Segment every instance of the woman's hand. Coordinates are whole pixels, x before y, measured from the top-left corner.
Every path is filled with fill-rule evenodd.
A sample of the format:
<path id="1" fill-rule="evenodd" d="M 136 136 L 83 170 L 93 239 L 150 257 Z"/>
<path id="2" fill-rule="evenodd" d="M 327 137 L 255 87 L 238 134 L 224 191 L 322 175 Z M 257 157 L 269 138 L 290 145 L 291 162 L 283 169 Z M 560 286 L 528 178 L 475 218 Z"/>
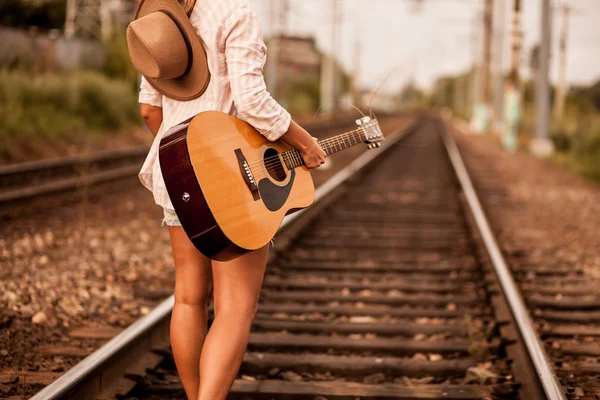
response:
<path id="1" fill-rule="evenodd" d="M 299 150 L 302 157 L 306 166 L 310 169 L 316 168 L 324 163 L 327 156 L 325 152 L 318 143 L 317 138 L 313 138 L 312 143 L 308 144 L 305 148 Z"/>
<path id="2" fill-rule="evenodd" d="M 302 157 L 306 166 L 310 169 L 319 167 L 321 165 L 325 162 L 326 154 L 325 152 L 317 142 L 317 139 L 312 136 L 295 122 L 291 121 L 289 128 L 285 134 L 281 136 L 281 140 L 291 146 L 299 150 L 300 154 Z"/>

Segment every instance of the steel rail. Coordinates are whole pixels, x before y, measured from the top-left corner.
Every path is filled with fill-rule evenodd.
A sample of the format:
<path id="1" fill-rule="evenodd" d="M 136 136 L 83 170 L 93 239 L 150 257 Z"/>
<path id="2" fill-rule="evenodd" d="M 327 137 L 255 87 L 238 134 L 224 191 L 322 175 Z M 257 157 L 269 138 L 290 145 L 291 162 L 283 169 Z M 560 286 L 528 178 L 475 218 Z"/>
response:
<path id="1" fill-rule="evenodd" d="M 144 145 L 116 150 L 102 151 L 78 155 L 0 166 L 0 179 L 15 179 L 20 175 L 29 175 L 49 172 L 55 170 L 70 169 L 77 175 L 76 168 L 80 166 L 143 157 L 147 154 L 149 147 Z M 43 195 L 69 191 L 82 186 L 90 186 L 105 182 L 135 177 L 142 165 L 141 161 L 130 165 L 84 174 L 79 176 L 58 178 L 39 184 L 18 187 L 0 191 L 0 204 L 23 200 Z M 352 123 L 347 116 L 341 119 L 316 121 L 305 124 L 308 129 L 314 131 L 324 131 L 341 127 Z"/>
<path id="2" fill-rule="evenodd" d="M 49 194 L 74 189 L 80 187 L 94 185 L 110 181 L 118 180 L 130 177 L 134 177 L 138 172 L 140 168 L 139 163 L 132 166 L 126 166 L 118 168 L 114 168 L 106 171 L 101 171 L 77 177 L 58 180 L 53 182 L 12 190 L 5 192 L 0 192 L 0 203 L 6 203 L 38 196 L 42 194 Z"/>
<path id="3" fill-rule="evenodd" d="M 128 346 L 132 342 L 149 330 L 170 314 L 173 307 L 174 297 L 170 296 L 156 307 L 147 315 L 139 319 L 118 335 L 70 369 L 63 375 L 51 384 L 47 386 L 29 400 L 46 400 L 59 399 L 66 395 L 79 383 L 95 370 Z"/>
<path id="4" fill-rule="evenodd" d="M 3 166 L 0 166 L 0 178 L 18 174 L 38 172 L 50 169 L 69 167 L 74 167 L 78 165 L 108 161 L 123 158 L 143 156 L 148 152 L 149 146 L 137 146 L 131 148 L 116 150 L 93 152 L 93 153 L 71 156 L 55 158 L 44 160 L 21 163 Z"/>
<path id="5" fill-rule="evenodd" d="M 122 158 L 146 156 L 149 150 L 149 146 L 145 145 L 139 145 L 137 146 L 121 149 L 100 151 L 84 154 L 53 158 L 42 160 L 19 163 L 0 166 L 0 178 L 27 173 L 38 172 L 57 168 L 74 167 L 78 165 L 85 164 L 103 162 Z M 352 122 L 347 116 L 339 119 L 327 119 L 305 123 L 303 126 L 308 130 L 329 130 L 344 126 Z"/>
<path id="6" fill-rule="evenodd" d="M 67 395 L 81 382 L 111 359 L 115 357 L 137 339 L 145 334 L 171 313 L 174 303 L 174 296 L 171 295 L 148 314 L 141 318 L 76 365 L 52 383 L 33 396 L 30 400 L 58 400 Z M 365 152 L 351 163 L 328 180 L 316 190 L 314 205 L 324 199 L 328 194 L 348 180 L 351 176 L 365 167 L 378 157 L 385 153 L 397 143 L 420 126 L 420 121 L 417 119 L 406 128 L 394 131 L 384 143 L 379 150 Z M 288 226 L 308 209 L 304 209 L 285 218 L 281 225 L 280 230 Z"/>
<path id="7" fill-rule="evenodd" d="M 454 138 L 446 130 L 443 122 L 438 120 L 438 128 L 448 154 L 474 219 L 501 285 L 502 290 L 513 314 L 516 323 L 535 368 L 544 391 L 549 400 L 567 400 L 565 393 L 552 370 L 548 359 L 529 314 L 523 299 L 512 275 L 506 263 L 486 217 Z"/>

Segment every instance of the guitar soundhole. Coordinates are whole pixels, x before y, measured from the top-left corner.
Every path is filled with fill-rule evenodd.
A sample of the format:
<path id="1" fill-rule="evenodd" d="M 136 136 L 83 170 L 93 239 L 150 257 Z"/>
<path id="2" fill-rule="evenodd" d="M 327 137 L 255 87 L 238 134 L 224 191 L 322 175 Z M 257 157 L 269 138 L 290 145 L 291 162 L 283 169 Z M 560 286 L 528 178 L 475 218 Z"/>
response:
<path id="1" fill-rule="evenodd" d="M 264 164 L 267 171 L 271 177 L 275 180 L 280 182 L 284 180 L 287 175 L 285 170 L 282 164 L 278 151 L 272 148 L 270 148 L 265 151 L 264 156 Z"/>

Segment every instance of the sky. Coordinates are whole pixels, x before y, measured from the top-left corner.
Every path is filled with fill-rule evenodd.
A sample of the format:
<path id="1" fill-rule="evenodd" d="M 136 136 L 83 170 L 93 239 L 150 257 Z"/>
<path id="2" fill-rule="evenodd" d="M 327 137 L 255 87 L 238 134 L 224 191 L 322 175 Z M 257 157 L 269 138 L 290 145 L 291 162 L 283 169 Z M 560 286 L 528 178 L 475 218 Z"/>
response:
<path id="1" fill-rule="evenodd" d="M 482 20 L 483 0 L 424 0 L 420 8 L 415 6 L 416 0 L 339 0 L 338 24 L 339 40 L 334 53 L 348 70 L 358 69 L 359 83 L 367 87 L 381 87 L 384 92 L 396 91 L 410 80 L 415 80 L 420 87 L 430 87 L 438 76 L 463 72 L 472 65 L 474 57 L 481 58 L 482 48 Z M 600 79 L 600 0 L 570 0 L 569 4 L 574 8 L 569 21 L 567 61 L 567 81 L 571 84 L 590 84 Z M 289 0 L 290 10 L 284 32 L 288 34 L 316 37 L 318 48 L 331 53 L 332 45 L 331 37 L 332 12 L 329 0 Z M 523 0 L 523 21 L 524 47 L 521 58 L 523 76 L 529 76 L 529 53 L 540 37 L 541 0 Z M 495 33 L 497 38 L 504 37 L 504 70 L 508 70 L 510 38 L 509 34 L 512 0 L 495 0 L 497 19 L 501 12 L 501 7 L 505 9 L 504 35 L 500 32 Z M 554 7 L 552 23 L 552 42 L 551 79 L 555 82 L 558 75 L 558 41 L 562 19 L 559 9 Z M 249 0 L 263 23 L 264 36 L 268 36 L 273 29 L 270 19 L 269 6 L 272 0 Z M 555 6 L 565 0 L 552 0 Z"/>

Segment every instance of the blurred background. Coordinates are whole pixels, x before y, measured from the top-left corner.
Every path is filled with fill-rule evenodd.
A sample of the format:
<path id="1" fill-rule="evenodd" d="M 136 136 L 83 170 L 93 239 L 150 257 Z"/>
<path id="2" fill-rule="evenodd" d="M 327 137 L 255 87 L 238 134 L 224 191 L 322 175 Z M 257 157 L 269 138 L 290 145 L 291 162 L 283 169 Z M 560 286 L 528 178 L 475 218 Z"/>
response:
<path id="1" fill-rule="evenodd" d="M 563 163 L 593 178 L 600 179 L 600 36 L 597 26 L 600 16 L 600 1 L 590 0 L 250 0 L 263 23 L 263 31 L 269 50 L 265 74 L 270 92 L 299 119 L 356 107 L 366 110 L 441 110 L 469 123 L 473 132 L 494 134 L 507 150 L 529 149 Z M 138 75 L 129 62 L 124 31 L 135 10 L 137 0 L 1 0 L 0 11 L 0 165 L 148 143 L 152 138 L 141 125 L 137 101 Z"/>

